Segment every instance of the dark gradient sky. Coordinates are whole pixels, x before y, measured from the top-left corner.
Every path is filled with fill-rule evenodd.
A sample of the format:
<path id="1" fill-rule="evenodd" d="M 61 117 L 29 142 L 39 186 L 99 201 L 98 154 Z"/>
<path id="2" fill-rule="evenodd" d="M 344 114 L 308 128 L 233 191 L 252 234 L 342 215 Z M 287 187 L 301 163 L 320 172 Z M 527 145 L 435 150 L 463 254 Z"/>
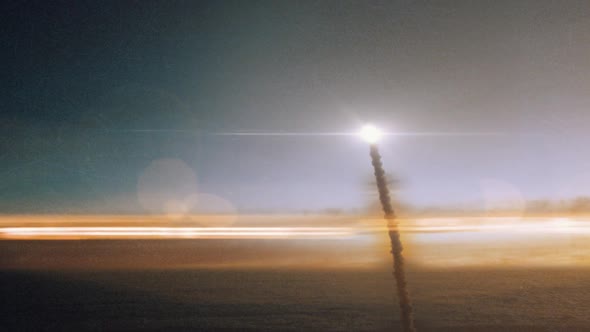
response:
<path id="1" fill-rule="evenodd" d="M 239 137 L 213 135 L 222 132 L 338 132 L 355 130 L 368 120 L 388 129 L 406 132 L 497 133 L 491 136 L 406 136 L 387 140 L 382 146 L 386 168 L 404 181 L 398 197 L 416 205 L 470 204 L 476 208 L 495 200 L 563 198 L 590 193 L 590 158 L 585 148 L 590 136 L 590 1 L 528 1 L 393 1 L 389 2 L 348 1 L 183 1 L 13 1 L 3 4 L 0 107 L 0 213 L 83 212 L 142 212 L 137 196 L 138 180 L 155 159 L 180 159 L 195 172 L 198 192 L 218 195 L 239 211 L 269 210 L 290 211 L 363 208 L 373 198 L 367 194 L 371 173 L 367 146 L 350 137 Z"/>

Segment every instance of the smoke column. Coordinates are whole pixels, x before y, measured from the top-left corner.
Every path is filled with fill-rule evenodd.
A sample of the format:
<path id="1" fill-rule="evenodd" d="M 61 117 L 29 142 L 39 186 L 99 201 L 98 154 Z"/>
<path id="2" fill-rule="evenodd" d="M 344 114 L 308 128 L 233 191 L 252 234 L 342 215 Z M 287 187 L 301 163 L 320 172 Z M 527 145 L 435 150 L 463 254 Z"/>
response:
<path id="1" fill-rule="evenodd" d="M 394 274 L 396 281 L 397 291 L 399 299 L 399 303 L 401 310 L 401 319 L 404 332 L 416 332 L 414 322 L 411 303 L 406 282 L 404 260 L 402 254 L 403 249 L 399 233 L 395 219 L 395 214 L 391 203 L 390 196 L 381 160 L 381 157 L 376 144 L 371 144 L 370 149 L 370 155 L 372 159 L 372 163 L 379 193 L 379 197 L 383 210 L 385 219 L 387 220 L 388 231 L 391 243 L 391 251 L 393 258 Z"/>

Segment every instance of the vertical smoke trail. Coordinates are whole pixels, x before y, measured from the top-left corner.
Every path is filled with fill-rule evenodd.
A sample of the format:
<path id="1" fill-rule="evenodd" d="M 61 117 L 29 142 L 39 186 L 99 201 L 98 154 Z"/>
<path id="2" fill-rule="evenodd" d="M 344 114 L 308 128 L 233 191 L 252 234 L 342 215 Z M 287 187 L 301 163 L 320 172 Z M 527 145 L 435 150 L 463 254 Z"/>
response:
<path id="1" fill-rule="evenodd" d="M 384 171 L 382 165 L 381 158 L 376 144 L 370 145 L 370 155 L 372 159 L 380 200 L 386 218 L 391 244 L 391 251 L 393 258 L 394 274 L 396 281 L 397 290 L 401 312 L 401 318 L 404 332 L 416 332 L 414 322 L 411 303 L 406 283 L 404 261 L 402 254 L 403 249 L 399 233 L 395 219 L 395 214 L 391 202 Z"/>

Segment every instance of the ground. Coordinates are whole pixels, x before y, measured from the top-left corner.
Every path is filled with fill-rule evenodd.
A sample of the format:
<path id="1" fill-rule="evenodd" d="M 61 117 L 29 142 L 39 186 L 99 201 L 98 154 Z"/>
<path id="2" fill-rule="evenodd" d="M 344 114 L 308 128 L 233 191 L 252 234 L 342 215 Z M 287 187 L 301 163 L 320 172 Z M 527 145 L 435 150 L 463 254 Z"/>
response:
<path id="1" fill-rule="evenodd" d="M 276 331 L 284 330 L 325 331 L 395 331 L 400 329 L 392 276 L 387 269 L 357 270 L 226 270 L 150 269 L 143 270 L 92 271 L 6 270 L 0 273 L 1 296 L 0 330 L 5 331 L 61 330 L 74 331 L 186 330 L 236 331 L 253 330 Z M 432 269 L 408 267 L 408 280 L 415 311 L 416 325 L 420 331 L 590 331 L 590 316 L 586 305 L 590 302 L 590 269 L 488 269 Z"/>

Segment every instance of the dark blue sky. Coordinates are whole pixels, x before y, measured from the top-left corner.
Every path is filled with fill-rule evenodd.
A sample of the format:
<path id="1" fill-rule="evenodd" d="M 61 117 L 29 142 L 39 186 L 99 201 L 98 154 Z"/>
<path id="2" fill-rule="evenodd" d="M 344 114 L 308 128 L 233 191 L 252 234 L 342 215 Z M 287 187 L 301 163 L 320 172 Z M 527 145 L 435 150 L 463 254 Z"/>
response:
<path id="1" fill-rule="evenodd" d="M 590 159 L 584 145 L 590 138 L 590 3 L 586 1 L 535 1 L 371 1 L 215 1 L 209 2 L 183 1 L 15 1 L 3 5 L 0 116 L 0 213 L 71 212 L 139 212 L 145 210 L 137 200 L 138 180 L 157 159 L 180 159 L 196 174 L 196 191 L 216 195 L 240 211 L 290 211 L 363 208 L 373 199 L 368 193 L 371 170 L 366 146 L 352 137 L 251 137 L 214 135 L 223 132 L 351 132 L 367 121 L 402 132 L 499 133 L 491 136 L 407 136 L 388 139 L 381 145 L 387 170 L 403 180 L 399 198 L 415 205 L 470 204 L 476 208 L 495 200 L 562 198 L 588 194 Z"/>

